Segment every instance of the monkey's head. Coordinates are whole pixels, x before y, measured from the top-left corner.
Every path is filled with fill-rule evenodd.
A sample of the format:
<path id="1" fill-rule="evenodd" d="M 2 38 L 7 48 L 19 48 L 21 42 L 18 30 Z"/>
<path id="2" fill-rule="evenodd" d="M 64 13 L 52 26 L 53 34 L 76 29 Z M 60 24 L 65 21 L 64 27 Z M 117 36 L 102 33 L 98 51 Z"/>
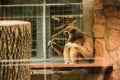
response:
<path id="1" fill-rule="evenodd" d="M 81 32 L 81 30 L 75 26 L 67 26 L 65 29 L 64 33 L 67 38 L 70 39 L 75 40 L 79 38 L 80 39 L 81 37 L 81 40 L 83 36 L 83 32 Z"/>

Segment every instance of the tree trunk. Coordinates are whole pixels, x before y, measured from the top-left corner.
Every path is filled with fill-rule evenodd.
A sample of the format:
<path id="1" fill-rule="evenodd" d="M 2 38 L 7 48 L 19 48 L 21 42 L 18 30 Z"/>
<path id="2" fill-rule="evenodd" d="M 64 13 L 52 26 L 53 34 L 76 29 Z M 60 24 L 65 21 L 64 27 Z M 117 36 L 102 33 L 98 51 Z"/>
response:
<path id="1" fill-rule="evenodd" d="M 0 7 L 0 20 L 2 20 L 2 7 Z M 0 0 L 0 4 L 1 6 L 1 2 L 3 1 Z"/>
<path id="2" fill-rule="evenodd" d="M 29 63 L 30 65 L 31 49 L 31 30 L 30 26 L 31 27 L 29 22 L 19 21 L 0 21 L 0 80 L 30 80 L 30 68 Z"/>

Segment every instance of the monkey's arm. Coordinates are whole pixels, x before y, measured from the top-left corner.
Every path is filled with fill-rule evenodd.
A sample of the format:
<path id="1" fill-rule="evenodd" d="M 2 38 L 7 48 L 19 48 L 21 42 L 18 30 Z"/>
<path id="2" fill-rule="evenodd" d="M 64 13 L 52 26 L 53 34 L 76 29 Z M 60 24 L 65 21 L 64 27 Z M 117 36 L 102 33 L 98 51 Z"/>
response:
<path id="1" fill-rule="evenodd" d="M 63 57 L 63 48 L 59 47 L 61 46 L 59 45 L 54 42 L 54 44 L 53 42 L 51 46 L 60 57 Z"/>
<path id="2" fill-rule="evenodd" d="M 83 55 L 85 58 L 92 57 L 93 57 L 93 43 L 92 39 L 88 38 L 87 38 L 83 45 L 77 45 L 76 48 L 78 49 L 79 53 Z"/>

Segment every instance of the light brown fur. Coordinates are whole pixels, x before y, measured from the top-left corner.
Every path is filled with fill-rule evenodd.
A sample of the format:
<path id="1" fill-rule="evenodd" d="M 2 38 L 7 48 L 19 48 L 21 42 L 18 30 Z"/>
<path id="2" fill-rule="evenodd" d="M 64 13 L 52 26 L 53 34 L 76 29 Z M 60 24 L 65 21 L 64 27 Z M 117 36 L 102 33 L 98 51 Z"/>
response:
<path id="1" fill-rule="evenodd" d="M 67 63 L 80 63 L 82 61 L 87 61 L 83 59 L 88 59 L 92 57 L 93 57 L 93 41 L 86 33 L 82 32 L 81 31 L 81 30 L 76 27 L 72 25 L 67 26 L 64 30 L 64 32 L 67 32 L 69 36 L 67 40 L 66 39 L 66 44 L 63 50 L 58 44 L 54 43 L 52 43 L 52 47 L 58 54 L 59 55 L 63 57 L 65 62 L 65 63 L 69 64 Z M 81 61 L 80 58 L 83 58 Z M 60 33 L 59 31 L 58 33 Z"/>

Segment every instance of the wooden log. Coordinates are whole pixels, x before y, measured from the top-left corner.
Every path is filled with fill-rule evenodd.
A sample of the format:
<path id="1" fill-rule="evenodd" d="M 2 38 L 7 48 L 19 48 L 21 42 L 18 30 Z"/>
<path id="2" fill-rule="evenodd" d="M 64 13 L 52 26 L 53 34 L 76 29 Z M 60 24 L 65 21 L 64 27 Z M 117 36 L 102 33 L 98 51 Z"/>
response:
<path id="1" fill-rule="evenodd" d="M 29 63 L 30 65 L 30 60 L 29 60 L 31 56 L 31 26 L 29 22 L 21 21 L 11 21 L 8 20 L 4 21 L 0 21 L 0 80 L 30 80 L 30 68 Z"/>

